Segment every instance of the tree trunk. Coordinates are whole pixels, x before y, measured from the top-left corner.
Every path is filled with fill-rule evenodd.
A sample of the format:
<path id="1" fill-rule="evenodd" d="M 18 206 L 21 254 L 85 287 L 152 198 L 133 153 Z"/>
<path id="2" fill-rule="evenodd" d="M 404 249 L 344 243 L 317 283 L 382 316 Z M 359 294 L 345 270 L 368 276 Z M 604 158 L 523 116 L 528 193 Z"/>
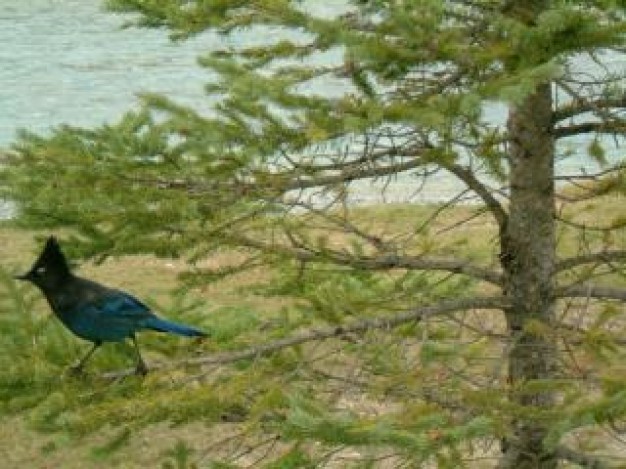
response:
<path id="1" fill-rule="evenodd" d="M 508 376 L 512 401 L 525 411 L 512 420 L 510 433 L 503 444 L 503 455 L 499 468 L 555 468 L 557 463 L 555 451 L 543 445 L 547 432 L 546 423 L 529 415 L 537 415 L 537 410 L 551 408 L 555 398 L 552 391 L 529 391 L 524 385 L 537 380 L 549 379 L 554 376 L 557 351 L 554 342 L 545 332 L 553 323 L 555 312 L 554 283 L 555 245 L 554 194 L 554 142 L 551 119 L 552 109 L 551 85 L 545 84 L 540 86 L 520 104 L 512 106 L 507 125 L 510 138 L 509 156 L 510 170 L 510 206 L 509 219 L 501 234 L 501 261 L 505 276 L 505 291 L 512 305 L 505 313 L 511 341 L 508 358 Z"/>

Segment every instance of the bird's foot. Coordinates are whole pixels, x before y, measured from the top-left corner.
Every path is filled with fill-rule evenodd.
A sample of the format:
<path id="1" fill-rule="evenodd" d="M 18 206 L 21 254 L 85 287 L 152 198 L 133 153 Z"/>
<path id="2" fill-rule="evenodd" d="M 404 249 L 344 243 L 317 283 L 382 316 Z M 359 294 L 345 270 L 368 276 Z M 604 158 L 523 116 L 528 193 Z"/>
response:
<path id="1" fill-rule="evenodd" d="M 84 377 L 86 374 L 82 366 L 78 365 L 73 365 L 75 366 L 70 366 L 67 371 L 68 375 L 74 377 Z"/>
<path id="2" fill-rule="evenodd" d="M 141 361 L 137 363 L 135 370 L 135 374 L 138 375 L 143 376 L 147 375 L 148 371 L 149 371 L 147 365 L 142 361 Z"/>

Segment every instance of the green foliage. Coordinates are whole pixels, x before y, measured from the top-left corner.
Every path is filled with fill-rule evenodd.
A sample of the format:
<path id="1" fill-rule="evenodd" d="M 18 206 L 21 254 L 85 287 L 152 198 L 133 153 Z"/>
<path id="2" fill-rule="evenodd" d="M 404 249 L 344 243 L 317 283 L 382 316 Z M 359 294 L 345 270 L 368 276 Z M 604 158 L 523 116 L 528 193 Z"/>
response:
<path id="1" fill-rule="evenodd" d="M 605 165 L 607 164 L 607 162 L 604 148 L 597 138 L 594 138 L 590 143 L 587 149 L 588 153 L 594 160 L 600 164 Z"/>
<path id="2" fill-rule="evenodd" d="M 238 338 L 246 332 L 258 327 L 260 323 L 260 319 L 256 316 L 254 311 L 248 308 L 240 307 L 226 307 L 216 310 L 212 315 L 213 321 L 208 324 L 211 331 L 211 340 L 225 347 L 236 348 L 242 347 L 237 342 Z"/>
<path id="3" fill-rule="evenodd" d="M 311 468 L 317 467 L 316 466 L 315 462 L 303 451 L 297 447 L 295 447 L 285 454 L 266 466 L 269 469 L 284 469 Z"/>
<path id="4" fill-rule="evenodd" d="M 194 451 L 183 441 L 179 440 L 174 447 L 166 451 L 165 455 L 171 459 L 163 463 L 162 468 L 165 469 L 185 469 L 194 467 L 189 463 Z"/>
<path id="5" fill-rule="evenodd" d="M 106 443 L 100 447 L 94 448 L 93 452 L 93 456 L 98 459 L 105 459 L 115 452 L 128 443 L 131 437 L 131 431 L 127 428 L 123 427 Z"/>
<path id="6" fill-rule="evenodd" d="M 458 453 L 451 451 L 448 457 L 438 451 L 443 447 L 454 447 L 466 440 L 490 434 L 492 425 L 488 418 L 475 418 L 459 425 L 449 421 L 444 414 L 430 413 L 423 415 L 409 423 L 390 419 L 378 419 L 374 421 L 360 418 L 350 413 L 336 414 L 328 414 L 314 403 L 297 400 L 292 403 L 292 408 L 284 428 L 287 437 L 302 436 L 331 444 L 345 444 L 372 448 L 391 446 L 401 451 L 406 451 L 414 464 L 423 464 L 436 454 L 439 463 L 447 466 L 461 462 Z"/>

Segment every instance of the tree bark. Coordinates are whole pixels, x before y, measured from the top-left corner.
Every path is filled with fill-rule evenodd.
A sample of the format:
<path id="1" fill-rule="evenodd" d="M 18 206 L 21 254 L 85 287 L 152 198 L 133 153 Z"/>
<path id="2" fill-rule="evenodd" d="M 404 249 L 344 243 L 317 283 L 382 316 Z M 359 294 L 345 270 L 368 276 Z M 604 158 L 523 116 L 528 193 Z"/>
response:
<path id="1" fill-rule="evenodd" d="M 532 391 L 524 387 L 529 383 L 549 379 L 554 376 L 557 352 L 554 343 L 545 331 L 550 329 L 555 317 L 555 268 L 554 139 L 552 129 L 552 100 L 550 83 L 540 86 L 520 104 L 511 107 L 507 124 L 510 140 L 509 156 L 510 170 L 510 204 L 508 220 L 501 233 L 501 262 L 504 273 L 504 292 L 513 306 L 504 310 L 511 340 L 508 358 L 508 376 L 511 400 L 523 410 L 511 421 L 511 431 L 502 444 L 503 455 L 499 468 L 555 468 L 557 464 L 556 449 L 543 447 L 548 425 L 536 417 L 540 411 L 552 407 L 555 397 L 552 391 Z"/>

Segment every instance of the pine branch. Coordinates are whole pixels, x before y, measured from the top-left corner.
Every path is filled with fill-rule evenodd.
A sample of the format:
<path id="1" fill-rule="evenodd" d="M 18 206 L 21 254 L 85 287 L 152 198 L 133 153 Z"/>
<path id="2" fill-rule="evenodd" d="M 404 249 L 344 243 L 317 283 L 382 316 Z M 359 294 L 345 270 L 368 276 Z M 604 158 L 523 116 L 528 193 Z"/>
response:
<path id="1" fill-rule="evenodd" d="M 429 162 L 416 157 L 416 158 L 405 162 L 375 167 L 370 167 L 366 168 L 360 167 L 345 169 L 335 174 L 327 175 L 318 175 L 310 177 L 297 177 L 290 180 L 280 187 L 285 191 L 335 185 L 350 182 L 361 179 L 367 179 L 371 178 L 397 174 L 423 166 Z"/>
<path id="2" fill-rule="evenodd" d="M 564 181 L 568 182 L 579 181 L 600 181 L 608 177 L 616 177 L 612 174 L 616 172 L 618 177 L 621 172 L 626 171 L 626 163 L 620 163 L 606 169 L 592 173 L 579 174 L 571 175 L 567 175 L 555 176 L 554 181 Z M 585 187 L 579 184 L 576 187 L 583 188 Z M 561 198 L 564 194 L 560 194 Z M 566 199 L 570 201 L 570 198 Z"/>
<path id="3" fill-rule="evenodd" d="M 598 263 L 608 263 L 626 260 L 626 250 L 609 250 L 564 259 L 557 261 L 554 271 L 559 272 L 577 267 L 582 265 Z"/>
<path id="4" fill-rule="evenodd" d="M 584 284 L 570 286 L 558 289 L 556 293 L 556 298 L 586 298 L 614 300 L 626 301 L 626 289 L 615 287 L 608 287 L 596 285 L 589 283 L 582 283 Z"/>
<path id="5" fill-rule="evenodd" d="M 508 219 L 508 215 L 490 190 L 476 178 L 475 174 L 469 169 L 456 164 L 444 165 L 444 167 L 460 179 L 482 199 L 493 215 L 502 230 L 505 226 Z"/>
<path id="6" fill-rule="evenodd" d="M 317 166 L 300 163 L 294 165 L 294 169 L 281 172 L 269 172 L 263 175 L 263 181 L 246 181 L 234 179 L 227 181 L 213 181 L 185 179 L 170 179 L 159 177 L 123 176 L 129 183 L 140 184 L 161 189 L 174 190 L 181 190 L 195 196 L 203 196 L 226 193 L 240 195 L 271 192 L 276 195 L 294 190 L 301 190 L 310 188 L 331 186 L 359 180 L 394 175 L 417 168 L 433 162 L 427 159 L 422 159 L 417 151 L 412 155 L 397 155 L 394 149 L 376 155 L 374 160 L 366 158 L 343 163 Z M 406 161 L 392 164 L 378 165 L 372 164 L 376 161 L 391 157 L 404 158 L 412 158 Z M 300 175 L 303 170 L 315 173 L 323 173 L 304 176 Z M 328 170 L 331 174 L 322 174 Z"/>
<path id="7" fill-rule="evenodd" d="M 555 124 L 559 122 L 576 116 L 584 113 L 597 111 L 597 109 L 618 108 L 626 108 L 626 94 L 625 94 L 619 98 L 611 99 L 599 99 L 593 100 L 583 99 L 585 100 L 577 99 L 572 102 L 558 108 L 553 113 L 552 120 Z"/>
<path id="8" fill-rule="evenodd" d="M 319 341 L 344 336 L 348 334 L 361 334 L 374 329 L 390 329 L 406 323 L 458 311 L 474 309 L 502 309 L 508 306 L 506 298 L 499 296 L 483 297 L 465 298 L 446 301 L 433 305 L 421 306 L 408 311 L 386 317 L 371 318 L 344 324 L 344 325 L 312 329 L 295 335 L 263 344 L 255 345 L 239 351 L 205 356 L 164 363 L 155 363 L 150 366 L 152 370 L 179 368 L 185 366 L 195 366 L 225 364 L 264 356 L 280 350 L 309 342 Z M 126 369 L 121 371 L 105 373 L 101 376 L 106 379 L 116 379 L 134 374 L 135 369 Z"/>
<path id="9" fill-rule="evenodd" d="M 560 222 L 573 228 L 584 231 L 604 232 L 606 233 L 613 232 L 617 229 L 626 226 L 626 221 L 620 220 L 609 225 L 600 226 L 577 222 L 572 221 L 560 216 L 554 217 Z"/>
<path id="10" fill-rule="evenodd" d="M 578 135 L 586 133 L 597 133 L 620 134 L 626 133 L 626 122 L 622 121 L 616 121 L 614 122 L 587 122 L 565 126 L 555 128 L 553 132 L 555 138 L 558 139 L 575 135 Z"/>
<path id="11" fill-rule="evenodd" d="M 600 119 L 600 122 L 587 122 L 554 128 L 554 135 L 556 139 L 579 134 L 596 132 L 597 133 L 612 133 L 614 134 L 626 132 L 626 122 L 619 115 L 610 111 L 614 108 L 623 108 L 626 104 L 626 94 L 616 99 L 589 99 L 589 97 L 583 95 L 564 81 L 560 80 L 557 84 L 572 97 L 573 102 L 554 112 L 552 118 L 552 122 L 556 123 L 569 117 L 572 117 L 582 112 L 590 112 Z"/>
<path id="12" fill-rule="evenodd" d="M 237 235 L 236 240 L 242 245 L 271 253 L 279 253 L 304 262 L 327 262 L 363 270 L 381 270 L 398 269 L 442 271 L 465 275 L 500 286 L 502 282 L 502 275 L 497 271 L 477 266 L 463 260 L 436 258 L 421 256 L 400 255 L 395 253 L 384 254 L 377 256 L 350 255 L 345 253 L 328 249 L 317 250 L 301 247 L 292 247 L 268 243 Z"/>
<path id="13" fill-rule="evenodd" d="M 558 199 L 562 200 L 569 203 L 576 203 L 593 199 L 607 194 L 615 190 L 619 191 L 619 188 L 623 182 L 626 164 L 620 163 L 604 170 L 592 173 L 560 176 L 555 178 L 555 181 L 565 181 L 569 183 L 570 187 L 574 187 L 577 191 L 574 195 L 569 195 L 567 189 L 560 191 L 557 195 Z"/>
<path id="14" fill-rule="evenodd" d="M 337 161 L 322 163 L 314 163 L 308 162 L 302 155 L 298 155 L 294 158 L 281 150 L 281 156 L 288 161 L 293 168 L 309 173 L 313 173 L 325 171 L 352 171 L 357 170 L 365 164 L 372 164 L 386 159 L 414 157 L 419 155 L 423 148 L 412 145 L 407 147 L 397 146 L 392 146 L 383 150 L 374 150 L 370 149 L 368 144 L 369 138 L 367 134 L 365 136 L 365 146 L 358 157 L 353 159 L 348 159 L 349 155 L 346 151 L 346 154 L 342 155 L 341 161 Z M 313 159 L 319 157 L 323 158 L 331 155 L 316 154 L 310 157 Z"/>

